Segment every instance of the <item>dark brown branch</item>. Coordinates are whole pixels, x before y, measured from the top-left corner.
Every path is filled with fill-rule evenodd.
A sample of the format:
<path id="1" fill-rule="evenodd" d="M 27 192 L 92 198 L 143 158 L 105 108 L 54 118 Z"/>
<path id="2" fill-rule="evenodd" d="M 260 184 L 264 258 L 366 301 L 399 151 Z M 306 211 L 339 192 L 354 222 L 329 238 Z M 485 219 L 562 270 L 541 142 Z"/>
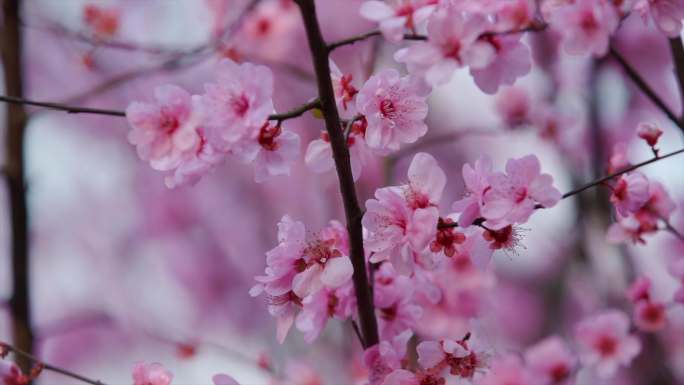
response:
<path id="1" fill-rule="evenodd" d="M 58 103 L 35 101 L 13 96 L 6 96 L 0 95 L 0 101 L 16 105 L 27 105 L 40 107 L 62 111 L 72 114 L 77 114 L 81 113 L 86 114 L 93 114 L 114 116 L 125 117 L 125 111 L 92 108 L 73 106 Z"/>
<path id="2" fill-rule="evenodd" d="M 25 130 L 27 119 L 26 113 L 22 104 L 11 104 L 7 110 L 5 145 L 5 175 L 9 192 L 11 239 L 12 293 L 9 301 L 12 318 L 12 328 L 14 343 L 22 349 L 32 353 L 34 341 L 32 329 L 31 306 L 29 244 L 29 225 L 25 171 Z M 23 95 L 22 52 L 22 38 L 19 26 L 19 17 L 22 1 L 2 1 L 4 19 L 0 33 L 4 79 L 6 92 L 19 96 Z M 19 357 L 16 362 L 26 374 L 32 364 L 23 357 Z"/>
<path id="3" fill-rule="evenodd" d="M 612 55 L 624 70 L 626 74 L 643 93 L 671 120 L 684 132 L 684 128 L 679 119 L 665 103 L 646 82 L 640 75 L 615 48 L 611 47 L 610 52 Z"/>
<path id="4" fill-rule="evenodd" d="M 320 100 L 317 98 L 301 106 L 287 112 L 279 114 L 274 114 L 269 116 L 269 120 L 274 120 L 280 123 L 286 120 L 299 117 L 305 113 L 311 110 L 315 109 L 319 109 L 321 105 Z"/>
<path id="5" fill-rule="evenodd" d="M 681 37 L 676 37 L 678 38 L 669 39 L 670 46 L 676 79 L 677 79 L 680 99 L 680 104 L 681 108 L 680 113 L 680 122 L 684 122 L 684 46 Z"/>
<path id="6" fill-rule="evenodd" d="M 91 385 L 105 385 L 103 382 L 85 377 L 81 375 L 59 367 L 45 363 L 36 357 L 24 351 L 6 343 L 0 342 L 0 351 L 5 350 L 14 353 L 18 362 L 20 357 L 22 361 L 26 361 L 30 363 L 39 365 L 45 370 L 51 371 Z M 28 373 L 28 371 L 24 371 L 24 373 Z"/>
<path id="7" fill-rule="evenodd" d="M 295 0 L 299 7 L 303 18 L 315 70 L 321 107 L 330 141 L 340 186 L 344 207 L 350 244 L 350 255 L 354 269 L 353 280 L 356 294 L 359 320 L 366 348 L 375 345 L 379 342 L 376 317 L 367 275 L 361 223 L 363 213 L 359 205 L 351 169 L 350 156 L 342 130 L 339 116 L 336 106 L 329 65 L 329 49 L 322 36 L 316 13 L 314 0 Z"/>
<path id="8" fill-rule="evenodd" d="M 343 46 L 352 45 L 358 42 L 363 41 L 376 36 L 381 36 L 382 33 L 378 30 L 374 30 L 369 32 L 347 38 L 337 41 L 328 44 L 328 50 L 332 51 Z M 427 40 L 427 36 L 415 34 L 404 34 L 404 40 L 424 41 Z"/>

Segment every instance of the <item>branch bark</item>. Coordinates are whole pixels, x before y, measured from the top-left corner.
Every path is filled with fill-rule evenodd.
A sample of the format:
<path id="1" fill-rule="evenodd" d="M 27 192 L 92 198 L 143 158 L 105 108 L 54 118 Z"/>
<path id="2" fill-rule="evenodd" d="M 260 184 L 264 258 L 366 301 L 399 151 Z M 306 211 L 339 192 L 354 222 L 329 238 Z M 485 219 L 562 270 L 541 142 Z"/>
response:
<path id="1" fill-rule="evenodd" d="M 676 37 L 678 38 L 669 39 L 670 46 L 674 68 L 675 75 L 678 83 L 678 87 L 680 98 L 680 104 L 681 108 L 679 118 L 680 116 L 680 122 L 684 122 L 684 46 L 681 37 Z"/>
<path id="2" fill-rule="evenodd" d="M 21 104 L 9 104 L 7 111 L 5 145 L 5 174 L 9 192 L 11 236 L 12 294 L 9 302 L 12 315 L 12 325 L 14 344 L 24 351 L 32 352 L 34 341 L 31 323 L 31 308 L 28 213 L 27 205 L 24 154 L 24 133 L 27 120 L 26 112 Z M 2 57 L 6 92 L 21 97 L 23 93 L 22 74 L 22 38 L 19 25 L 20 0 L 6 0 L 2 2 L 4 19 L 0 36 L 2 47 Z M 20 355 L 16 362 L 25 373 L 31 368 L 31 361 Z"/>
<path id="3" fill-rule="evenodd" d="M 316 14 L 314 0 L 295 0 L 300 9 L 304 22 L 317 80 L 321 108 L 329 136 L 343 200 L 350 242 L 350 255 L 354 269 L 353 280 L 357 298 L 358 313 L 363 337 L 363 341 L 366 348 L 377 344 L 379 340 L 373 302 L 368 281 L 363 243 L 361 222 L 363 213 L 359 205 L 351 170 L 350 157 L 337 109 L 330 75 L 329 60 L 330 51 L 322 35 Z"/>

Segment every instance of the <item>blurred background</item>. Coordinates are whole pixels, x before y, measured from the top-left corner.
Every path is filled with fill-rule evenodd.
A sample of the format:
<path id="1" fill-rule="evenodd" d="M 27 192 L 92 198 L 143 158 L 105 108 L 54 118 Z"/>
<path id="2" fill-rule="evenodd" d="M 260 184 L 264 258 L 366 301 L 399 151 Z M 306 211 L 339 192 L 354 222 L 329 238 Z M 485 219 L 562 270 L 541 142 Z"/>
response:
<path id="1" fill-rule="evenodd" d="M 296 370 L 294 385 L 347 385 L 360 381 L 359 347 L 348 324 L 331 321 L 320 339 L 309 346 L 295 330 L 282 346 L 275 342 L 275 324 L 262 299 L 247 294 L 265 265 L 264 253 L 276 245 L 276 223 L 286 213 L 317 230 L 331 219 L 344 220 L 335 173 L 315 174 L 299 161 L 290 177 L 275 177 L 262 184 L 254 184 L 252 167 L 228 160 L 194 186 L 168 191 L 161 176 L 140 159 L 125 137 L 129 129 L 125 118 L 81 115 L 31 108 L 27 133 L 27 174 L 30 221 L 32 309 L 37 352 L 46 361 L 112 384 L 130 384 L 130 370 L 136 361 L 160 361 L 175 374 L 174 384 L 208 384 L 214 372 L 230 373 L 244 385 L 269 384 L 272 370 L 279 379 Z M 215 64 L 223 57 L 266 64 L 276 73 L 276 109 L 283 112 L 307 101 L 317 93 L 298 10 L 290 1 L 190 0 L 24 0 L 21 19 L 25 53 L 23 69 L 27 98 L 93 107 L 123 110 L 131 100 L 152 100 L 154 86 L 172 82 L 198 94 L 212 77 Z M 650 149 L 634 135 L 638 122 L 651 121 L 663 128 L 662 153 L 682 148 L 682 133 L 635 88 L 611 59 L 569 57 L 559 51 L 558 37 L 550 31 L 524 37 L 534 54 L 533 72 L 493 96 L 481 92 L 465 69 L 431 95 L 428 136 L 385 159 L 377 158 L 365 170 L 357 186 L 362 203 L 380 186 L 405 183 L 407 165 L 415 151 L 432 153 L 450 178 L 442 212 L 463 195 L 461 165 L 488 153 L 500 169 L 508 158 L 535 153 L 563 193 L 604 174 L 616 149 L 635 163 L 651 157 Z M 667 262 L 684 253 L 684 244 L 665 231 L 649 237 L 646 246 L 614 245 L 606 241 L 606 230 L 612 220 L 605 189 L 597 188 L 535 215 L 526 227 L 523 245 L 517 252 L 497 252 L 492 273 L 460 280 L 450 309 L 425 309 L 434 320 L 421 331 L 427 335 L 460 335 L 472 314 L 481 314 L 482 332 L 504 349 L 520 349 L 551 333 L 567 334 L 578 317 L 605 306 L 625 306 L 624 291 L 635 276 L 645 274 L 653 280 L 655 295 L 670 299 L 678 284 L 667 272 Z M 634 15 L 626 19 L 613 43 L 677 113 L 680 105 L 667 38 Z M 654 363 L 665 361 L 672 374 L 684 382 L 684 306 L 668 309 L 669 327 L 649 341 L 652 354 L 642 355 L 636 365 L 639 375 L 620 375 L 610 384 L 648 384 Z M 378 38 L 334 51 L 334 61 L 361 82 L 376 68 L 399 67 L 391 57 L 399 47 Z M 325 37 L 332 41 L 376 28 L 359 16 L 360 0 L 317 1 Z M 675 202 L 684 202 L 683 158 L 673 158 L 642 169 L 652 179 L 663 183 Z M 4 204 L 0 206 L 0 301 L 11 296 L 8 207 L 6 190 L 0 190 Z M 323 122 L 309 115 L 284 124 L 301 135 L 304 145 L 321 134 Z M 546 125 L 512 122 L 511 115 L 536 113 L 543 108 L 563 118 Z M 95 24 L 85 16 L 90 6 L 112 13 L 113 23 Z M 0 311 L 0 341 L 12 340 L 10 318 L 6 304 Z M 37 381 L 41 384 L 68 384 L 72 381 L 46 372 Z M 523 94 L 521 105 L 511 107 L 502 101 L 510 92 Z M 673 218 L 674 226 L 684 231 L 684 217 L 679 206 Z M 5 107 L 0 105 L 0 121 L 5 122 Z M 312 378 L 303 382 L 309 366 Z"/>

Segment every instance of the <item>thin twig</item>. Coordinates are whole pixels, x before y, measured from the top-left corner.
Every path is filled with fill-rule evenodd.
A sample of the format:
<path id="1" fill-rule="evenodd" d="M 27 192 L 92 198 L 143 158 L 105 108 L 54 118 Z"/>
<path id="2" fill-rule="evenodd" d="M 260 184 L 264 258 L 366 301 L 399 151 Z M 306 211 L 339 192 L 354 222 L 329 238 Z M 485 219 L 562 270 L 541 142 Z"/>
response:
<path id="1" fill-rule="evenodd" d="M 72 106 L 64 104 L 49 102 L 44 102 L 31 100 L 18 97 L 0 95 L 0 101 L 12 104 L 36 106 L 56 110 L 63 111 L 72 114 L 76 114 L 80 113 L 87 114 L 93 114 L 114 116 L 125 117 L 126 115 L 124 111 L 116 110 L 103 109 Z"/>
<path id="2" fill-rule="evenodd" d="M 675 229 L 669 221 L 663 218 L 663 222 L 665 223 L 665 229 L 676 237 L 681 241 L 684 242 L 684 234 L 680 233 L 677 229 Z"/>
<path id="3" fill-rule="evenodd" d="M 382 34 L 380 30 L 374 30 L 362 34 L 339 40 L 328 44 L 328 51 L 332 51 L 343 46 L 352 45 L 358 42 L 363 41 L 372 37 L 379 36 Z M 415 34 L 405 34 L 403 38 L 405 40 L 423 41 L 427 40 L 427 36 Z"/>
<path id="4" fill-rule="evenodd" d="M 677 79 L 680 98 L 681 107 L 680 114 L 680 122 L 684 121 L 684 46 L 681 37 L 669 39 L 670 48 L 674 67 L 674 73 Z"/>
<path id="5" fill-rule="evenodd" d="M 365 342 L 364 341 L 363 336 L 362 336 L 358 325 L 355 320 L 351 319 L 351 324 L 354 331 L 361 344 L 361 346 L 367 346 Z"/>
<path id="6" fill-rule="evenodd" d="M 615 59 L 622 67 L 627 75 L 634 83 L 659 109 L 683 131 L 684 131 L 684 128 L 679 119 L 669 107 L 665 103 L 646 82 L 640 75 L 615 48 L 611 47 L 610 52 Z"/>
<path id="7" fill-rule="evenodd" d="M 279 114 L 274 114 L 269 116 L 267 119 L 276 121 L 280 123 L 286 120 L 299 117 L 305 113 L 311 110 L 320 108 L 320 99 L 316 98 L 307 103 L 304 104 L 287 112 Z"/>
<path id="8" fill-rule="evenodd" d="M 34 356 L 24 351 L 6 343 L 0 341 L 0 351 L 4 350 L 15 353 L 14 354 L 41 366 L 43 369 L 57 373 L 77 380 L 86 383 L 93 385 L 104 385 L 106 384 L 98 380 L 94 380 L 68 370 L 46 363 Z"/>

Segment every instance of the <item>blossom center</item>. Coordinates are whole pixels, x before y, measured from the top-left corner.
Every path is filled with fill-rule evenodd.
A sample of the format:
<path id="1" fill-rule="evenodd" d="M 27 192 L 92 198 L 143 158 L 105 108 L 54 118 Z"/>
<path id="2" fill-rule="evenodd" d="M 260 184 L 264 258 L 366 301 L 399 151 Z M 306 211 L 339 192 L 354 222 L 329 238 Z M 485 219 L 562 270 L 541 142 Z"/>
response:
<path id="1" fill-rule="evenodd" d="M 239 96 L 232 98 L 230 102 L 232 109 L 236 115 L 240 117 L 244 117 L 249 109 L 250 105 L 249 99 L 244 94 L 240 94 Z"/>
<path id="2" fill-rule="evenodd" d="M 274 151 L 279 148 L 279 144 L 276 139 L 282 131 L 280 125 L 272 126 L 268 123 L 265 123 L 261 128 L 259 133 L 258 142 L 261 146 L 263 148 L 268 151 Z"/>
<path id="3" fill-rule="evenodd" d="M 396 114 L 397 111 L 395 106 L 392 100 L 388 99 L 383 99 L 380 103 L 380 111 L 383 117 L 390 119 L 394 118 Z"/>
<path id="4" fill-rule="evenodd" d="M 617 341 L 613 337 L 609 336 L 602 336 L 596 343 L 596 347 L 600 354 L 605 357 L 614 355 L 617 350 Z"/>

